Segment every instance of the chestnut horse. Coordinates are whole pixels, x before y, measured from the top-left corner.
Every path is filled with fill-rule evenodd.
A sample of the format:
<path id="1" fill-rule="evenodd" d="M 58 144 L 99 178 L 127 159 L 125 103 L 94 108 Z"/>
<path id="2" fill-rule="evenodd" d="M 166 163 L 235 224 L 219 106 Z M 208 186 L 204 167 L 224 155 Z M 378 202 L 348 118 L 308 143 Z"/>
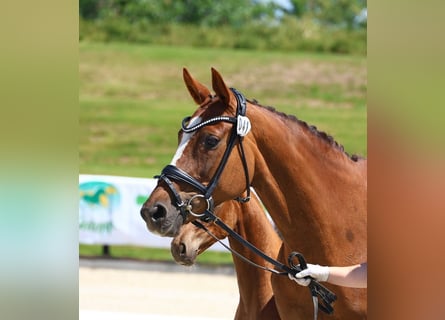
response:
<path id="1" fill-rule="evenodd" d="M 254 320 L 261 319 L 267 320 L 274 319 L 280 319 L 275 302 L 271 282 L 272 273 L 254 266 L 239 258 L 236 254 L 232 254 L 236 272 L 240 298 L 234 319 L 250 319 Z M 252 197 L 250 202 L 242 204 L 233 200 L 225 202 L 215 209 L 215 213 L 230 227 L 268 255 L 276 257 L 282 242 L 263 211 L 261 205 L 256 197 Z M 194 264 L 196 257 L 217 241 L 205 231 L 191 223 L 187 223 L 181 227 L 178 235 L 172 240 L 171 247 L 172 255 L 177 263 L 188 265 Z M 229 237 L 229 243 L 231 248 L 256 264 L 273 268 L 273 266 L 267 263 L 235 240 Z M 202 222 L 203 225 L 219 239 L 227 238 L 227 233 L 215 224 Z M 307 291 L 285 277 L 285 281 L 294 288 L 304 291 L 306 299 L 309 299 Z"/>
<path id="2" fill-rule="evenodd" d="M 228 88 L 219 72 L 212 68 L 212 85 L 215 95 L 205 86 L 196 80 L 184 69 L 184 80 L 190 94 L 199 107 L 191 117 L 184 120 L 179 136 L 180 140 L 178 149 L 170 165 L 164 168 L 157 186 L 142 207 L 141 214 L 149 230 L 164 236 L 175 236 L 179 231 L 180 226 L 225 201 L 237 198 L 252 185 L 265 205 L 288 247 L 304 254 L 308 262 L 326 265 L 350 265 L 367 261 L 367 160 L 356 156 L 349 156 L 338 143 L 325 133 L 295 118 L 276 111 L 270 107 L 263 107 L 254 101 L 246 100 L 238 91 Z M 338 299 L 335 304 L 335 313 L 343 314 L 345 319 L 362 319 L 367 317 L 367 290 L 325 285 L 337 294 Z"/>

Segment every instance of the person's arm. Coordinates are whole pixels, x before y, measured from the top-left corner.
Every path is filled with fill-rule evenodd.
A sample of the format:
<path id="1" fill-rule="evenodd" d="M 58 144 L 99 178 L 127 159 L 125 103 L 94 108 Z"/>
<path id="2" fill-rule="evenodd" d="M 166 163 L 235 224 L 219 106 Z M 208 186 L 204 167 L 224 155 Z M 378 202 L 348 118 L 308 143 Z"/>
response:
<path id="1" fill-rule="evenodd" d="M 310 279 L 306 279 L 305 277 L 310 276 L 316 280 L 321 282 L 326 281 L 332 284 L 348 287 L 361 288 L 367 288 L 367 263 L 363 263 L 355 265 L 343 267 L 332 266 L 332 267 L 309 264 L 308 263 L 307 268 L 298 273 L 295 277 L 289 275 L 289 277 L 301 285 L 306 286 L 310 283 Z"/>
<path id="2" fill-rule="evenodd" d="M 329 275 L 327 281 L 332 284 L 348 287 L 359 288 L 367 288 L 367 263 L 364 263 L 345 267 L 338 267 L 334 266 L 329 268 Z"/>

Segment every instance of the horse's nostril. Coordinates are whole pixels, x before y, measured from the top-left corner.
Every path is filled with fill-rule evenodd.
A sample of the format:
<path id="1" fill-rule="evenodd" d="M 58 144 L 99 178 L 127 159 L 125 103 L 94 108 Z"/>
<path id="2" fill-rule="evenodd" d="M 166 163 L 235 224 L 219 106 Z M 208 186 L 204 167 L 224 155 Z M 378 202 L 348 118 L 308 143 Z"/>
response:
<path id="1" fill-rule="evenodd" d="M 166 214 L 166 209 L 161 205 L 154 205 L 149 211 L 150 214 L 152 219 L 153 220 L 155 221 L 160 219 L 165 218 Z"/>
<path id="2" fill-rule="evenodd" d="M 140 210 L 140 214 L 143 219 L 145 220 L 150 219 L 155 222 L 162 219 L 166 217 L 167 213 L 167 211 L 165 207 L 159 204 L 158 204 L 149 208 L 145 207 L 144 207 Z"/>
<path id="3" fill-rule="evenodd" d="M 184 243 L 180 243 L 179 250 L 181 256 L 184 256 L 186 253 L 186 247 Z"/>

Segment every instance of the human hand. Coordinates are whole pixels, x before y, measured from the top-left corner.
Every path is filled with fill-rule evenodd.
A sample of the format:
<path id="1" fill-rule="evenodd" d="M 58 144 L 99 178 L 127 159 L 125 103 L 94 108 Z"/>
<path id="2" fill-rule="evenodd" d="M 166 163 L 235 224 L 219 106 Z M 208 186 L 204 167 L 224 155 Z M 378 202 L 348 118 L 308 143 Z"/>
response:
<path id="1" fill-rule="evenodd" d="M 294 281 L 303 286 L 308 286 L 311 280 L 310 278 L 305 278 L 309 276 L 316 280 L 320 282 L 324 281 L 328 281 L 327 280 L 329 276 L 329 268 L 328 266 L 324 266 L 309 264 L 307 264 L 307 268 L 301 271 L 294 276 L 290 274 L 289 273 L 289 278 Z"/>

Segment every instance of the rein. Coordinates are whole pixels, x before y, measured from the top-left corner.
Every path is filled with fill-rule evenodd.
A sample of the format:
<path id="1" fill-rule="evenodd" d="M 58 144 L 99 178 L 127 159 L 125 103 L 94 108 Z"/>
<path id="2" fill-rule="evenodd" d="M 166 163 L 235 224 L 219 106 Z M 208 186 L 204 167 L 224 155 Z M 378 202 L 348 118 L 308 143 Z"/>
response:
<path id="1" fill-rule="evenodd" d="M 205 126 L 221 122 L 228 122 L 234 125 L 225 151 L 218 167 L 214 175 L 207 186 L 203 184 L 181 169 L 173 165 L 168 165 L 162 170 L 161 175 L 155 177 L 166 183 L 176 201 L 176 205 L 185 221 L 188 214 L 195 216 L 206 222 L 212 221 L 227 232 L 231 236 L 254 253 L 278 268 L 281 272 L 256 264 L 225 245 L 200 223 L 195 220 L 191 222 L 203 229 L 229 250 L 234 253 L 245 261 L 259 268 L 281 275 L 290 275 L 294 276 L 299 272 L 307 267 L 304 257 L 300 253 L 296 252 L 291 253 L 288 259 L 289 267 L 276 260 L 268 256 L 238 234 L 217 217 L 213 214 L 214 206 L 214 201 L 212 197 L 213 192 L 225 167 L 231 152 L 238 138 L 242 162 L 246 180 L 246 197 L 239 197 L 235 200 L 244 203 L 250 200 L 250 182 L 246 158 L 242 142 L 245 135 L 250 131 L 251 125 L 249 120 L 246 116 L 246 111 L 247 105 L 245 97 L 238 91 L 234 88 L 230 88 L 237 100 L 237 104 L 236 117 L 224 116 L 215 117 L 189 127 L 186 125 L 192 117 L 186 117 L 182 122 L 182 128 L 183 132 L 188 133 L 194 132 Z M 331 303 L 337 299 L 335 294 L 312 278 L 309 287 L 314 304 L 314 319 L 317 319 L 318 308 L 327 314 L 331 314 L 333 310 Z M 180 195 L 174 186 L 171 180 L 179 181 L 188 184 L 201 192 L 193 196 L 186 202 L 182 200 Z M 197 213 L 193 212 L 192 200 L 203 197 L 207 204 L 206 210 L 202 213 Z M 296 266 L 293 262 L 294 257 L 298 258 L 300 264 Z M 318 296 L 323 301 L 322 305 L 318 300 Z"/>
<path id="2" fill-rule="evenodd" d="M 210 218 L 210 220 L 224 230 L 234 239 L 255 254 L 273 265 L 282 272 L 263 266 L 257 264 L 226 245 L 201 223 L 196 220 L 192 221 L 193 224 L 205 231 L 222 245 L 231 252 L 246 262 L 258 268 L 280 275 L 290 275 L 294 277 L 299 272 L 307 268 L 306 260 L 300 252 L 292 252 L 288 258 L 289 267 L 267 255 L 248 241 L 242 237 L 211 212 L 207 211 L 206 213 Z M 313 278 L 309 277 L 311 280 L 308 286 L 312 297 L 314 308 L 314 319 L 317 320 L 318 308 L 327 314 L 332 314 L 334 310 L 331 304 L 337 299 L 336 295 L 327 288 L 322 285 Z M 296 256 L 298 258 L 299 264 L 295 265 L 293 261 Z M 321 299 L 322 303 L 320 302 L 319 298 Z"/>

